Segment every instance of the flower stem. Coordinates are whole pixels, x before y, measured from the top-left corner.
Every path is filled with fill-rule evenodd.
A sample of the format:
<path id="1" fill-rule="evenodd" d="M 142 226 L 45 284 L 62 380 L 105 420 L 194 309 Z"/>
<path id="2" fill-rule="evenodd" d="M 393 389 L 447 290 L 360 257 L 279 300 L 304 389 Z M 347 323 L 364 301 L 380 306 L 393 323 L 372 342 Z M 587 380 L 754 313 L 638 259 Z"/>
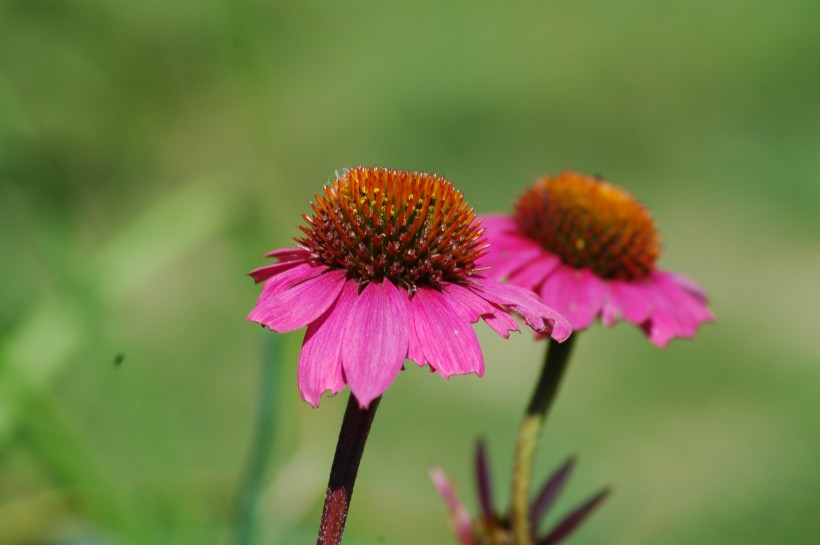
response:
<path id="1" fill-rule="evenodd" d="M 534 531 L 531 527 L 529 503 L 530 487 L 534 455 L 539 438 L 549 409 L 555 397 L 569 358 L 575 338 L 574 334 L 562 343 L 550 340 L 541 376 L 525 413 L 519 430 L 514 459 L 511 518 L 517 545 L 531 545 Z"/>
<path id="2" fill-rule="evenodd" d="M 341 544 L 353 489 L 359 465 L 373 419 L 381 397 L 374 399 L 367 409 L 361 409 L 352 393 L 348 400 L 331 469 L 317 541 L 317 545 L 336 545 Z"/>

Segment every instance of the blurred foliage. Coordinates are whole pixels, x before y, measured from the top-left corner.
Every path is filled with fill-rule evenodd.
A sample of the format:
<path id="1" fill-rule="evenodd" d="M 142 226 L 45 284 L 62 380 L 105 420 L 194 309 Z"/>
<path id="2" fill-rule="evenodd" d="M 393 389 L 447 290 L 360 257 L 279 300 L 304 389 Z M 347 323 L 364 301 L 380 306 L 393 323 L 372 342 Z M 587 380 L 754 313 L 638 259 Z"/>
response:
<path id="1" fill-rule="evenodd" d="M 691 274 L 709 290 L 718 319 L 691 342 L 676 341 L 667 351 L 655 349 L 630 325 L 585 332 L 541 447 L 541 475 L 573 452 L 583 461 L 563 505 L 567 508 L 604 482 L 614 486 L 614 496 L 572 542 L 672 545 L 811 543 L 820 541 L 816 517 L 820 454 L 817 337 L 820 266 L 820 62 L 820 5 L 815 0 L 661 3 L 646 0 L 500 3 L 207 1 L 3 0 L 0 4 L 0 322 L 0 545 L 87 543 L 234 543 L 237 506 L 252 436 L 265 333 L 244 320 L 259 290 L 243 274 L 262 263 L 259 254 L 289 242 L 312 194 L 339 169 L 360 164 L 438 172 L 452 180 L 481 212 L 507 210 L 518 191 L 538 175 L 567 167 L 601 174 L 628 188 L 653 209 L 667 244 L 663 266 Z M 441 379 L 413 367 L 401 375 L 382 403 L 361 470 L 346 539 L 351 544 L 450 543 L 444 507 L 425 478 L 428 465 L 438 463 L 462 483 L 470 482 L 468 460 L 475 437 L 487 437 L 500 482 L 507 478 L 516 424 L 544 349 L 524 334 L 506 342 L 481 332 L 489 367 L 484 378 Z M 299 333 L 286 336 L 279 352 L 263 361 L 276 369 L 273 443 L 259 504 L 261 543 L 293 543 L 313 540 L 345 395 L 325 400 L 317 411 L 299 400 L 294 382 Z"/>

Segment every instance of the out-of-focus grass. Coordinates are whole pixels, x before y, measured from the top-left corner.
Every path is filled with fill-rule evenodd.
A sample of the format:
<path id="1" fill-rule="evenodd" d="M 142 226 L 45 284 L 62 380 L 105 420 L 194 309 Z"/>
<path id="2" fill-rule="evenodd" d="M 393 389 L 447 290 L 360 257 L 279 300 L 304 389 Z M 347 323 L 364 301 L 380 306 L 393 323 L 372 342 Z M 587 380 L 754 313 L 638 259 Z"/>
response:
<path id="1" fill-rule="evenodd" d="M 0 4 L 0 399 L 0 545 L 84 541 L 96 543 L 226 543 L 234 541 L 233 522 L 253 427 L 258 368 L 266 333 L 243 320 L 259 291 L 244 276 L 268 249 L 287 244 L 311 195 L 340 168 L 360 164 L 434 171 L 449 177 L 482 212 L 508 209 L 517 191 L 543 172 L 572 168 L 602 173 L 652 206 L 665 240 L 664 266 L 689 273 L 709 290 L 719 322 L 704 328 L 696 340 L 656 350 L 631 326 L 585 332 L 541 448 L 540 474 L 575 452 L 581 461 L 560 512 L 605 482 L 616 492 L 576 542 L 653 544 L 810 543 L 820 540 L 816 517 L 820 440 L 816 433 L 820 259 L 820 143 L 818 3 L 808 0 L 660 4 L 643 0 L 483 4 L 226 2 L 9 1 Z M 426 467 L 437 462 L 461 482 L 462 495 L 471 499 L 468 461 L 475 437 L 487 437 L 501 494 L 509 472 L 514 431 L 543 349 L 525 334 L 506 341 L 481 333 L 489 367 L 484 378 L 441 379 L 410 367 L 384 398 L 363 463 L 349 520 L 350 543 L 450 543 L 443 506 L 426 480 Z M 262 542 L 293 543 L 312 539 L 345 398 L 328 399 L 315 411 L 298 399 L 294 377 L 300 334 L 291 334 L 280 362 L 273 446 L 260 503 Z"/>

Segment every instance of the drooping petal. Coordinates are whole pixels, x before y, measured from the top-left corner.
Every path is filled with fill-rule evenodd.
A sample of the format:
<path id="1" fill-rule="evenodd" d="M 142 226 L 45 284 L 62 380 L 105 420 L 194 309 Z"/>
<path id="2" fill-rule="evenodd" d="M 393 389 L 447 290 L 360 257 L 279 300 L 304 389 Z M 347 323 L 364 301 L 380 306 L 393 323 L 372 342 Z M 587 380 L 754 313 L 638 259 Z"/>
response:
<path id="1" fill-rule="evenodd" d="M 280 262 L 257 268 L 248 273 L 253 279 L 257 283 L 264 281 L 282 272 L 300 265 L 301 261 L 295 259 L 293 260 Z"/>
<path id="2" fill-rule="evenodd" d="M 671 281 L 683 288 L 701 302 L 705 304 L 708 303 L 708 296 L 701 286 L 693 280 L 683 275 L 666 271 L 658 273 L 666 277 Z"/>
<path id="3" fill-rule="evenodd" d="M 646 321 L 651 312 L 651 290 L 645 282 L 639 281 L 633 281 L 611 280 L 606 283 L 607 294 L 606 301 L 601 312 L 601 318 L 603 323 L 608 326 L 613 326 L 619 319 L 624 319 L 634 324 L 639 325 Z"/>
<path id="4" fill-rule="evenodd" d="M 550 253 L 542 252 L 543 253 L 521 268 L 511 274 L 509 280 L 512 284 L 524 287 L 537 292 L 539 287 L 552 272 L 557 268 L 561 266 L 561 260 L 555 255 Z"/>
<path id="5" fill-rule="evenodd" d="M 489 268 L 483 272 L 484 276 L 494 279 L 502 279 L 506 278 L 516 271 L 526 266 L 535 259 L 542 255 L 543 251 L 537 243 L 519 234 L 513 220 L 505 216 L 496 215 L 482 217 L 482 226 L 485 230 L 484 235 L 490 243 L 489 251 L 477 261 L 477 266 Z"/>
<path id="6" fill-rule="evenodd" d="M 450 284 L 444 287 L 444 291 L 448 296 L 449 302 L 453 308 L 460 312 L 470 323 L 475 323 L 479 318 L 483 318 L 488 325 L 502 337 L 509 338 L 509 332 L 519 330 L 518 325 L 505 309 L 491 303 L 467 287 L 454 284 Z"/>
<path id="7" fill-rule="evenodd" d="M 318 275 L 271 295 L 265 289 L 259 299 L 256 306 L 250 314 L 249 320 L 260 323 L 277 332 L 286 332 L 301 328 L 312 322 L 324 313 L 335 300 L 345 283 L 345 272 L 340 270 L 331 270 Z"/>
<path id="8" fill-rule="evenodd" d="M 414 294 L 410 306 L 413 326 L 422 346 L 427 362 L 445 378 L 455 374 L 477 373 L 480 377 L 484 371 L 484 362 L 478 340 L 469 321 L 465 319 L 448 304 L 445 295 L 433 289 L 421 288 Z"/>
<path id="9" fill-rule="evenodd" d="M 569 320 L 575 330 L 585 329 L 593 322 L 604 304 L 606 292 L 603 282 L 593 273 L 587 269 L 576 269 L 565 266 L 557 268 L 544 282 L 539 292 L 543 301 L 547 304 L 553 306 Z"/>
<path id="10" fill-rule="evenodd" d="M 487 256 L 480 258 L 477 262 L 477 266 L 485 268 L 482 272 L 484 276 L 498 280 L 507 279 L 511 274 L 525 266 L 538 256 L 541 251 L 536 248 L 529 248 L 518 250 L 497 250 L 492 246 Z"/>
<path id="11" fill-rule="evenodd" d="M 408 338 L 408 348 L 407 359 L 411 360 L 421 367 L 430 364 L 424 353 L 423 342 L 419 337 L 415 330 L 411 325 Z"/>
<path id="12" fill-rule="evenodd" d="M 697 297 L 681 286 L 665 273 L 657 272 L 649 277 L 653 309 L 650 317 L 642 326 L 649 336 L 650 341 L 659 346 L 663 347 L 667 346 L 670 340 L 677 337 L 692 337 L 702 322 L 714 320 L 713 315 L 706 305 Z"/>
<path id="13" fill-rule="evenodd" d="M 302 398 L 316 408 L 324 391 L 330 390 L 333 396 L 345 386 L 340 353 L 345 324 L 358 292 L 358 286 L 355 281 L 347 280 L 344 285 L 337 299 L 323 315 L 308 326 L 300 353 L 297 377 L 299 389 Z"/>
<path id="14" fill-rule="evenodd" d="M 458 498 L 453 487 L 442 470 L 436 466 L 430 469 L 429 475 L 435 487 L 447 504 L 450 509 L 454 532 L 461 545 L 474 545 L 474 541 L 472 533 L 472 524 L 469 513 L 464 505 Z"/>
<path id="15" fill-rule="evenodd" d="M 448 284 L 443 287 L 443 291 L 453 309 L 464 319 L 471 323 L 475 323 L 483 316 L 494 313 L 497 309 L 484 299 L 466 287 L 456 284 Z"/>
<path id="16" fill-rule="evenodd" d="M 263 286 L 263 290 L 262 295 L 269 299 L 277 295 L 289 287 L 325 273 L 328 269 L 327 267 L 314 265 L 306 262 L 298 262 L 294 267 L 281 270 L 266 280 Z"/>
<path id="17" fill-rule="evenodd" d="M 296 260 L 305 260 L 310 256 L 310 252 L 302 248 L 279 248 L 281 249 L 276 249 L 264 254 L 264 257 L 276 257 L 280 262 Z"/>
<path id="18" fill-rule="evenodd" d="M 407 358 L 416 363 L 418 366 L 423 367 L 429 363 L 424 353 L 423 342 L 416 333 L 412 323 L 412 317 L 408 314 L 409 318 L 408 345 Z M 410 303 L 409 294 L 404 290 L 398 290 L 402 296 L 406 297 L 406 303 L 409 313 Z"/>
<path id="19" fill-rule="evenodd" d="M 529 327 L 539 332 L 549 331 L 551 337 L 559 342 L 566 340 L 572 332 L 572 325 L 561 313 L 541 301 L 532 291 L 516 286 L 502 283 L 485 278 L 475 277 L 474 284 L 481 295 L 490 302 L 508 307 L 521 316 Z"/>
<path id="20" fill-rule="evenodd" d="M 410 322 L 409 311 L 406 300 L 395 286 L 388 280 L 369 283 L 359 295 L 348 316 L 341 353 L 344 372 L 351 390 L 362 408 L 367 408 L 372 400 L 383 394 L 393 381 L 402 367 L 408 348 Z"/>
<path id="21" fill-rule="evenodd" d="M 507 311 L 497 306 L 497 312 L 494 314 L 489 316 L 485 316 L 484 320 L 487 325 L 500 336 L 508 340 L 511 331 L 520 331 L 519 327 L 515 320 L 507 312 Z"/>

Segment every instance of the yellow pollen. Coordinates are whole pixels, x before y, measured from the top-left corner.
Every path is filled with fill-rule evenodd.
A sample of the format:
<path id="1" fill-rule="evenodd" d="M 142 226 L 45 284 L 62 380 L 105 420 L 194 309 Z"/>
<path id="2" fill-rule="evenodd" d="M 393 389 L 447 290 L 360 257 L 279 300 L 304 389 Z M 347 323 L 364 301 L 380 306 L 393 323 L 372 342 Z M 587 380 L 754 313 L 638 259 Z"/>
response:
<path id="1" fill-rule="evenodd" d="M 584 239 L 580 238 L 576 240 L 575 245 L 575 246 L 578 250 L 582 250 L 586 245 Z"/>

